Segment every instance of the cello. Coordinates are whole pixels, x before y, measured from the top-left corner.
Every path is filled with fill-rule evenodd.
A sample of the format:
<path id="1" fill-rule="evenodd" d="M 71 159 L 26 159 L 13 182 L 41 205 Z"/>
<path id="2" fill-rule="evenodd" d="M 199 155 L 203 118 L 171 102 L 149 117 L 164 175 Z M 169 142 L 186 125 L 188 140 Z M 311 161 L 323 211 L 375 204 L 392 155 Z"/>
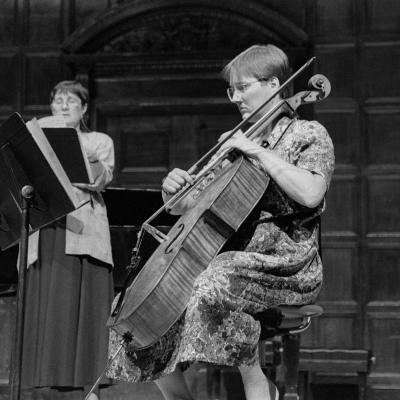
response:
<path id="1" fill-rule="evenodd" d="M 194 281 L 200 273 L 204 271 L 226 242 L 239 228 L 264 194 L 269 182 L 269 177 L 243 156 L 232 159 L 232 149 L 221 151 L 220 147 L 237 132 L 256 114 L 261 110 L 316 58 L 312 58 L 290 78 L 262 105 L 236 127 L 193 166 L 187 172 L 195 176 L 193 183 L 183 188 L 143 224 L 138 234 L 138 240 L 134 248 L 132 263 L 139 264 L 139 251 L 144 232 L 148 232 L 160 242 L 156 250 L 145 263 L 125 292 L 120 294 L 120 298 L 109 319 L 108 326 L 122 336 L 129 334 L 131 338 L 131 346 L 139 350 L 153 345 L 171 328 L 184 312 L 190 297 Z M 284 112 L 293 116 L 300 105 L 311 104 L 326 98 L 330 91 L 330 84 L 327 78 L 319 74 L 313 76 L 309 81 L 310 89 L 298 93 L 290 98 L 281 100 L 253 124 L 243 135 L 253 140 L 279 115 Z M 182 215 L 166 235 L 150 225 L 151 221 L 164 210 L 170 210 L 185 197 L 196 196 L 196 206 Z M 198 186 L 212 175 L 217 168 L 218 172 L 201 192 L 197 191 Z"/>

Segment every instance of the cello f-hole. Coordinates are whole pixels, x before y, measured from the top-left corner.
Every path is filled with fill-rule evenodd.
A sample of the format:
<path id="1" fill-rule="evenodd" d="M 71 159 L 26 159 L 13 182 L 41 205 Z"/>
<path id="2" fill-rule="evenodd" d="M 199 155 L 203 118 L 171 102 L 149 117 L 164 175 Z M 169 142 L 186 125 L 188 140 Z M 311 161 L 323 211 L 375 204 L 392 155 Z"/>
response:
<path id="1" fill-rule="evenodd" d="M 185 226 L 184 224 L 180 224 L 177 228 L 178 232 L 175 237 L 168 246 L 165 250 L 165 254 L 168 254 L 173 251 L 173 246 L 175 242 L 179 236 L 183 231 Z"/>

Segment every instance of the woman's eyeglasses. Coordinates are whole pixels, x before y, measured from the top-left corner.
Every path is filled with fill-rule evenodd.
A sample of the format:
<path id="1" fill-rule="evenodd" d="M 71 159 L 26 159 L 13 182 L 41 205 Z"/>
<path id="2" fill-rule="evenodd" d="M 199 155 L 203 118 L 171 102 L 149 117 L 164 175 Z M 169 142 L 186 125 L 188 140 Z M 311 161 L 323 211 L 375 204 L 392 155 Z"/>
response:
<path id="1" fill-rule="evenodd" d="M 233 86 L 229 86 L 227 89 L 227 95 L 230 101 L 233 101 L 233 98 L 236 91 L 240 93 L 241 94 L 245 93 L 249 87 L 258 82 L 266 82 L 270 79 L 265 78 L 261 78 L 256 80 L 247 82 L 239 82 L 237 83 Z"/>

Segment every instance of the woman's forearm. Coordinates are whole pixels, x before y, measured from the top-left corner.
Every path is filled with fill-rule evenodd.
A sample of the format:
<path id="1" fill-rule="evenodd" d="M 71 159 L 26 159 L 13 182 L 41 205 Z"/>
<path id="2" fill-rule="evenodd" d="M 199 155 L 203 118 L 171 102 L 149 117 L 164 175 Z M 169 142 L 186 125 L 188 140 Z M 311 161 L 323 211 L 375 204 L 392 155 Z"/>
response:
<path id="1" fill-rule="evenodd" d="M 316 207 L 322 200 L 326 191 L 326 184 L 324 179 L 321 175 L 313 173 L 309 171 L 295 166 L 281 159 L 278 155 L 271 151 L 266 149 L 262 149 L 257 153 L 256 157 L 271 178 L 294 200 L 302 205 L 311 208 Z"/>

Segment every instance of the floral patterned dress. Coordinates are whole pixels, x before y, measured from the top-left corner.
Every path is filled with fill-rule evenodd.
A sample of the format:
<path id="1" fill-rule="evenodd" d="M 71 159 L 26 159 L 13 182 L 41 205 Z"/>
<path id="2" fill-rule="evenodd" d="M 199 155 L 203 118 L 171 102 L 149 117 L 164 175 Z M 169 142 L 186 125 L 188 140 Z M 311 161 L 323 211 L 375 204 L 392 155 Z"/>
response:
<path id="1" fill-rule="evenodd" d="M 263 197 L 234 237 L 227 243 L 222 251 L 197 278 L 185 314 L 155 345 L 137 351 L 133 346 L 125 345 L 124 349 L 114 360 L 108 373 L 111 378 L 132 382 L 154 380 L 173 372 L 178 365 L 183 366 L 193 362 L 206 362 L 232 366 L 251 365 L 255 362 L 260 334 L 260 324 L 253 315 L 277 305 L 299 305 L 314 302 L 320 290 L 322 281 L 322 265 L 318 250 L 318 227 L 319 217 L 325 206 L 325 202 L 312 209 L 300 205 L 290 198 L 271 180 Z M 299 167 L 320 175 L 324 178 L 328 190 L 334 167 L 333 144 L 325 128 L 317 122 L 293 119 L 284 116 L 276 125 L 267 140 L 268 147 L 285 160 Z M 111 332 L 109 356 L 118 348 L 122 338 L 116 332 Z"/>

